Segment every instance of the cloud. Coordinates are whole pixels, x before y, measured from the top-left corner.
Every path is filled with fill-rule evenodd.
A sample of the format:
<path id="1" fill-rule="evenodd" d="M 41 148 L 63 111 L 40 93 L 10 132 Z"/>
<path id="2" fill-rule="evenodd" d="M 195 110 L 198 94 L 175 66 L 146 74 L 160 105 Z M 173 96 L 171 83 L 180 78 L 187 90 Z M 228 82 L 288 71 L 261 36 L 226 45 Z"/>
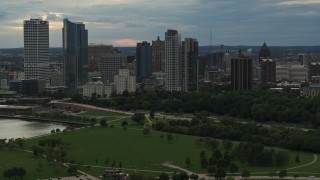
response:
<path id="1" fill-rule="evenodd" d="M 210 43 L 210 30 L 213 29 L 213 40 L 220 43 L 227 44 L 239 44 L 260 45 L 264 40 L 275 39 L 279 42 L 289 42 L 294 45 L 310 44 L 311 45 L 318 44 L 317 38 L 320 31 L 320 24 L 316 23 L 320 18 L 320 0 L 218 0 L 107 0 L 76 0 L 57 0 L 53 1 L 43 0 L 17 0 L 1 2 L 0 11 L 1 26 L 0 29 L 0 47 L 6 47 L 9 45 L 15 47 L 19 47 L 23 46 L 22 39 L 18 39 L 23 35 L 22 29 L 23 21 L 32 17 L 40 17 L 49 20 L 50 30 L 50 46 L 61 46 L 61 37 L 62 19 L 67 18 L 71 21 L 79 21 L 84 22 L 89 33 L 89 42 L 95 43 L 106 42 L 111 43 L 115 42 L 122 46 L 126 43 L 129 45 L 134 45 L 138 39 L 150 41 L 155 39 L 158 35 L 164 40 L 164 32 L 169 28 L 178 30 L 183 38 L 188 37 L 197 38 L 201 45 L 206 45 Z M 5 26 L 10 28 L 21 27 L 11 31 Z M 10 43 L 4 36 L 11 37 Z M 309 33 L 302 38 L 301 34 Z M 311 28 L 314 32 L 310 31 Z"/>
<path id="2" fill-rule="evenodd" d="M 112 39 L 112 44 L 115 46 L 121 47 L 122 46 L 136 46 L 137 42 L 139 42 L 139 40 L 135 39 L 114 39 L 113 41 Z"/>

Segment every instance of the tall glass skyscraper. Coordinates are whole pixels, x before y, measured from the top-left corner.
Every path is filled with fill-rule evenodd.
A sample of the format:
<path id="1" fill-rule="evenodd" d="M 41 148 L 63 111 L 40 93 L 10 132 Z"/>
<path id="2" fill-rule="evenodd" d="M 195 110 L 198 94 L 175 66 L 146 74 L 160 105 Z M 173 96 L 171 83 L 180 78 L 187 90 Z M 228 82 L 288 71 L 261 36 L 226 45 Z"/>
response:
<path id="1" fill-rule="evenodd" d="M 137 69 L 137 81 L 140 82 L 152 75 L 152 49 L 150 43 L 144 41 L 140 43 L 137 43 L 136 51 Z"/>
<path id="2" fill-rule="evenodd" d="M 75 89 L 79 86 L 86 84 L 88 80 L 88 32 L 85 28 L 85 25 L 81 22 L 75 22 L 77 23 L 72 22 L 67 19 L 63 19 L 63 27 L 62 32 L 63 38 L 64 68 L 64 83 L 66 87 L 68 87 L 70 93 L 75 93 Z"/>
<path id="3" fill-rule="evenodd" d="M 26 79 L 36 79 L 41 80 L 45 83 L 50 83 L 50 70 L 49 47 L 49 25 L 48 21 L 45 21 L 41 19 L 31 19 L 29 20 L 25 20 L 23 25 L 24 29 L 24 70 Z"/>

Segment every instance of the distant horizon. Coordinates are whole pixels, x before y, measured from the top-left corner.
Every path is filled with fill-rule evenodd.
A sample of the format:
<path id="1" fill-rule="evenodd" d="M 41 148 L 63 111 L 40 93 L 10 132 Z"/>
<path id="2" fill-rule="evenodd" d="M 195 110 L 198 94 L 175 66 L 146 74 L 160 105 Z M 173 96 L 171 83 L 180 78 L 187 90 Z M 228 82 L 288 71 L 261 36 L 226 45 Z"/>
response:
<path id="1" fill-rule="evenodd" d="M 320 45 L 269 45 L 267 44 L 268 47 L 320 47 Z M 263 45 L 224 45 L 224 47 L 244 47 L 242 46 L 251 47 L 249 46 L 254 47 L 260 47 Z M 1 48 L 0 46 L 0 49 L 22 49 L 25 47 L 17 47 Z M 113 45 L 113 47 L 118 48 L 116 47 L 133 48 L 137 46 L 115 46 Z M 210 45 L 199 45 L 199 47 L 210 47 Z M 113 44 L 93 44 L 96 45 L 111 45 Z M 220 46 L 213 45 L 212 47 L 216 47 L 220 48 Z M 61 47 L 48 47 L 51 48 L 63 48 Z"/>

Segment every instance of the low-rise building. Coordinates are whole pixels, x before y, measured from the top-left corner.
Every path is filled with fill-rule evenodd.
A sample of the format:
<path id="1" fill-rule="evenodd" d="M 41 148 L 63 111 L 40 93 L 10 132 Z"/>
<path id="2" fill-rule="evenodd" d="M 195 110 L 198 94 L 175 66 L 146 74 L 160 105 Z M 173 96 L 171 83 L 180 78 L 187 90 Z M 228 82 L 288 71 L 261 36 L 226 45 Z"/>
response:
<path id="1" fill-rule="evenodd" d="M 110 97 L 111 94 L 113 89 L 112 85 L 106 85 L 102 82 L 100 81 L 96 81 L 98 82 L 90 82 L 84 85 L 83 86 L 83 97 L 85 97 L 87 98 L 92 96 L 92 94 L 96 93 L 97 97 L 102 97 L 106 98 Z"/>

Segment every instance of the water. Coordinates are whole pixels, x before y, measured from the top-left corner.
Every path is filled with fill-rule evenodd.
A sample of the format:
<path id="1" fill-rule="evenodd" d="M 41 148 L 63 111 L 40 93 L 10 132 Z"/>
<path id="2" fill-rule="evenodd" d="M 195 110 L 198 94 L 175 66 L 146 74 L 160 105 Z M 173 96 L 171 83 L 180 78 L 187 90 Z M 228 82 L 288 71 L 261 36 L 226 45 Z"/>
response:
<path id="1" fill-rule="evenodd" d="M 51 133 L 51 130 L 59 128 L 61 131 L 69 126 L 67 126 L 67 125 L 54 123 L 40 122 L 31 121 L 27 121 L 16 119 L 0 119 L 0 139 L 8 138 L 6 139 L 15 138 L 28 138 L 37 136 Z"/>

